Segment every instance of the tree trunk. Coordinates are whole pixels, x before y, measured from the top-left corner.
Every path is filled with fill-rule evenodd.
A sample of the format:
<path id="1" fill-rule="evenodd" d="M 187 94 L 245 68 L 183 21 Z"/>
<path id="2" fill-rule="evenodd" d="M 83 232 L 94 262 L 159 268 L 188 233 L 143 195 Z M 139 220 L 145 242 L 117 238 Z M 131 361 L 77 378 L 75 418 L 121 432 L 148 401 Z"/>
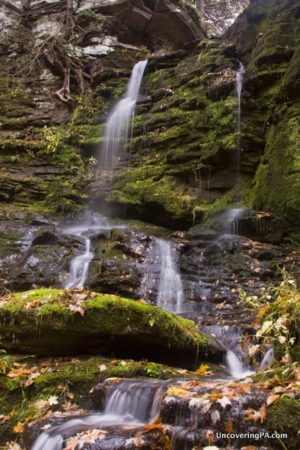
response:
<path id="1" fill-rule="evenodd" d="M 65 39 L 70 39 L 73 29 L 73 1 L 71 0 L 66 0 L 66 24 Z"/>

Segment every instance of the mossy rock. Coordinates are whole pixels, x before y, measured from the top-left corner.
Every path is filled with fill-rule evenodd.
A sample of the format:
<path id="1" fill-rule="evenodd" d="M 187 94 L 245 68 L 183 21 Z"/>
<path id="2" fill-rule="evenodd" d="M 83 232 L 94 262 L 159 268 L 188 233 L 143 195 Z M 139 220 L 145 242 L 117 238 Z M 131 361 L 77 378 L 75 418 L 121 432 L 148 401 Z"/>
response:
<path id="1" fill-rule="evenodd" d="M 300 436 L 299 432 L 300 420 L 300 401 L 298 400 L 287 397 L 282 397 L 275 405 L 271 407 L 269 411 L 267 423 L 268 429 L 272 431 L 278 433 L 287 433 L 287 440 L 283 440 L 283 443 L 287 445 L 289 450 L 298 450 L 300 447 Z"/>
<path id="2" fill-rule="evenodd" d="M 6 350 L 12 352 L 30 353 L 46 356 L 58 356 L 90 353 L 125 357 L 144 358 L 192 367 L 196 364 L 198 359 L 204 360 L 221 361 L 223 350 L 210 337 L 198 332 L 196 325 L 191 321 L 176 316 L 157 307 L 116 296 L 88 292 L 66 291 L 55 289 L 39 289 L 16 294 L 2 298 L 0 312 L 2 347 Z"/>

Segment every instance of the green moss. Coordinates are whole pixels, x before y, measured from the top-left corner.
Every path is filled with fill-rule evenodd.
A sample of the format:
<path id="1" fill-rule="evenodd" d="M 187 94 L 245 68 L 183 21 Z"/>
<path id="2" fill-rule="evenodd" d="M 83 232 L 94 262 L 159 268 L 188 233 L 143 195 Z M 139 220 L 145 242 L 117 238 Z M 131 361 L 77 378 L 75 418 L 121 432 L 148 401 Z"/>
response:
<path id="1" fill-rule="evenodd" d="M 286 433 L 288 437 L 282 440 L 284 446 L 290 450 L 298 450 L 300 447 L 299 424 L 300 422 L 300 403 L 299 399 L 294 399 L 287 397 L 283 397 L 279 400 L 269 409 L 267 423 L 267 427 L 274 432 L 281 433 Z"/>
<path id="2" fill-rule="evenodd" d="M 266 209 L 280 216 L 284 216 L 291 225 L 291 227 L 297 228 L 300 224 L 300 164 L 299 127 L 300 107 L 295 105 L 294 108 L 290 108 L 282 117 L 279 123 L 270 127 L 267 133 L 267 142 L 265 155 L 258 169 L 256 176 L 256 182 L 254 190 L 254 206 L 258 209 Z"/>
<path id="3" fill-rule="evenodd" d="M 198 332 L 194 323 L 164 311 L 157 307 L 111 295 L 91 293 L 78 308 L 76 298 L 62 290 L 48 289 L 30 291 L 13 295 L 10 300 L 4 302 L 0 310 L 0 315 L 3 325 L 1 333 L 3 342 L 3 348 L 10 350 L 14 349 L 20 351 L 47 355 L 52 354 L 62 355 L 66 354 L 83 353 L 94 347 L 105 353 L 111 351 L 127 354 L 149 355 L 160 360 L 168 349 L 173 349 L 174 356 L 186 359 L 199 348 L 202 356 L 206 353 L 206 348 L 210 347 L 218 351 L 214 342 L 205 335 Z"/>

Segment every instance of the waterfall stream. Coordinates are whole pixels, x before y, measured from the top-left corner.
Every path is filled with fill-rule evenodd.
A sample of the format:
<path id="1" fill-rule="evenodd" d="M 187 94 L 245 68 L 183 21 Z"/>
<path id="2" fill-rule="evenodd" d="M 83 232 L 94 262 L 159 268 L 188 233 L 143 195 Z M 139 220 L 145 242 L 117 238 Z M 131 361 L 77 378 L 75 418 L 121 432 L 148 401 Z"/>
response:
<path id="1" fill-rule="evenodd" d="M 105 406 L 102 414 L 93 414 L 73 419 L 61 425 L 55 426 L 42 433 L 35 442 L 31 450 L 61 450 L 63 447 L 64 437 L 94 428 L 100 428 L 106 425 L 133 424 L 143 424 L 151 422 L 157 416 L 166 386 L 166 382 L 159 381 L 126 380 L 116 385 L 112 384 L 106 396 Z"/>
<path id="2" fill-rule="evenodd" d="M 88 276 L 90 263 L 94 257 L 94 253 L 91 249 L 91 238 L 96 235 L 102 232 L 107 232 L 114 228 L 125 228 L 124 225 L 116 224 L 104 217 L 100 215 L 92 213 L 83 216 L 79 222 L 69 226 L 64 227 L 62 231 L 63 234 L 77 237 L 84 242 L 84 251 L 75 256 L 71 261 L 69 275 L 62 285 L 67 289 L 83 288 L 86 282 Z"/>
<path id="3" fill-rule="evenodd" d="M 62 450 L 64 443 L 64 439 L 71 435 L 94 428 L 124 424 L 134 424 L 139 425 L 151 422 L 159 412 L 165 391 L 166 383 L 160 381 L 126 380 L 115 385 L 111 385 L 107 394 L 103 413 L 96 413 L 72 419 L 60 425 L 52 427 L 43 432 L 33 445 L 32 450 Z M 183 280 L 178 265 L 178 260 L 175 244 L 170 240 L 154 238 L 153 244 L 148 251 L 147 260 L 143 262 L 146 266 L 139 296 L 147 300 L 156 301 L 157 306 L 169 311 L 180 314 L 188 311 L 185 301 Z M 128 137 L 141 84 L 147 61 L 141 61 L 134 66 L 125 96 L 116 104 L 107 120 L 105 130 L 105 143 L 102 149 L 101 162 L 101 167 L 104 172 L 111 172 L 122 157 L 122 152 Z M 115 225 L 105 217 L 92 214 L 76 224 L 64 228 L 62 233 L 76 237 L 83 243 L 83 251 L 72 259 L 70 267 L 70 273 L 64 284 L 65 288 L 81 288 L 85 286 L 88 275 L 90 263 L 94 256 L 92 248 L 92 238 L 99 233 L 114 228 L 126 228 L 122 225 Z M 227 349 L 226 360 L 228 371 L 233 379 L 241 379 L 253 373 L 244 363 L 242 353 L 239 346 L 240 330 L 224 330 L 220 325 L 209 326 L 204 330 L 218 341 Z M 245 211 L 240 208 L 227 209 L 221 216 L 222 226 L 222 233 L 238 235 L 238 220 Z M 237 130 L 238 134 L 237 157 L 237 169 L 239 178 L 240 154 L 241 108 L 241 98 L 243 82 L 244 67 L 241 62 L 236 75 L 236 91 L 238 103 L 237 110 Z M 266 367 L 273 356 L 271 348 L 261 364 Z M 205 266 L 204 250 L 202 250 L 200 264 Z"/>
<path id="4" fill-rule="evenodd" d="M 125 96 L 116 104 L 108 118 L 105 127 L 105 142 L 102 151 L 101 159 L 100 163 L 104 171 L 111 172 L 118 162 L 121 157 L 121 153 L 126 143 L 130 130 L 129 131 L 134 114 L 135 107 L 138 99 L 140 88 L 144 72 L 147 65 L 147 60 L 143 60 L 134 65 Z"/>
<path id="5" fill-rule="evenodd" d="M 237 145 L 236 162 L 237 178 L 239 181 L 240 171 L 241 148 L 241 107 L 242 93 L 245 68 L 241 61 L 239 61 L 239 68 L 236 73 L 236 82 L 237 108 Z"/>
<path id="6" fill-rule="evenodd" d="M 147 60 L 137 62 L 133 68 L 125 96 L 116 105 L 113 109 L 105 125 L 105 142 L 101 159 L 102 167 L 103 171 L 111 172 L 121 155 L 121 151 L 127 140 L 129 132 L 129 127 L 133 118 L 136 103 L 138 99 L 140 87 L 145 69 L 147 64 Z M 103 223 L 91 224 L 88 222 L 83 222 L 77 226 L 66 229 L 65 234 L 74 235 L 84 241 L 85 248 L 83 253 L 75 256 L 71 261 L 70 274 L 63 286 L 68 289 L 84 287 L 88 274 L 89 266 L 94 256 L 91 250 L 91 241 L 89 237 L 91 232 L 103 230 Z"/>
<path id="7" fill-rule="evenodd" d="M 156 293 L 150 300 L 155 300 L 157 305 L 162 308 L 171 312 L 178 313 L 183 312 L 184 302 L 184 297 L 183 284 L 180 272 L 177 266 L 177 259 L 176 250 L 172 242 L 164 239 L 156 238 L 150 251 L 146 262 L 147 268 L 144 279 L 141 286 L 140 294 L 141 298 L 149 299 L 149 295 Z"/>

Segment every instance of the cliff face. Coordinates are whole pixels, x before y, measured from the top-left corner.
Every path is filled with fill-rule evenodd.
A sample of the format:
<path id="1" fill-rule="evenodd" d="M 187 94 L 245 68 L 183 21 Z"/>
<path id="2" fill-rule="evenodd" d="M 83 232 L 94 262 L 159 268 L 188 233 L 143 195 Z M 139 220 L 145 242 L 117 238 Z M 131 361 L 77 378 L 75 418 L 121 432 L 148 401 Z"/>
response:
<path id="1" fill-rule="evenodd" d="M 300 152 L 299 130 L 300 108 L 299 96 L 300 64 L 300 1 L 272 1 L 264 2 L 256 0 L 252 2 L 250 7 L 240 18 L 227 33 L 226 37 L 230 38 L 235 41 L 238 50 L 248 62 L 244 99 L 244 138 L 245 152 L 250 153 L 255 147 L 255 137 L 260 133 L 263 140 L 262 150 L 263 154 L 256 173 L 252 193 L 252 201 L 254 206 L 259 209 L 265 209 L 286 217 L 295 230 L 299 230 L 300 210 L 300 168 L 299 164 Z M 244 36 L 249 36 L 247 41 Z"/>
<path id="2" fill-rule="evenodd" d="M 67 11 L 65 1 L 10 2 L 0 5 L 2 36 L 0 47 L 1 76 L 0 81 L 1 165 L 0 180 L 2 204 L 9 208 L 28 207 L 53 214 L 73 212 L 92 199 L 114 208 L 120 213 L 124 208 L 134 216 L 178 227 L 185 227 L 228 205 L 242 204 L 271 211 L 288 219 L 293 228 L 298 227 L 299 207 L 299 100 L 299 1 L 253 1 L 221 39 L 206 39 L 194 7 L 179 1 L 123 0 L 109 1 L 83 0 L 73 3 L 72 11 Z M 143 100 L 138 105 L 131 148 L 131 167 L 121 166 L 111 192 L 107 193 L 95 170 L 95 158 L 99 157 L 105 119 L 111 107 L 124 91 L 134 63 L 147 57 L 149 62 L 143 83 Z M 206 28 L 212 20 L 215 30 L 221 32 L 246 3 L 232 1 L 216 5 L 205 1 Z M 237 130 L 237 98 L 235 88 L 236 72 L 239 66 L 237 54 L 247 64 L 242 101 L 242 134 L 240 140 Z M 239 170 L 237 164 L 239 141 L 241 145 Z"/>

